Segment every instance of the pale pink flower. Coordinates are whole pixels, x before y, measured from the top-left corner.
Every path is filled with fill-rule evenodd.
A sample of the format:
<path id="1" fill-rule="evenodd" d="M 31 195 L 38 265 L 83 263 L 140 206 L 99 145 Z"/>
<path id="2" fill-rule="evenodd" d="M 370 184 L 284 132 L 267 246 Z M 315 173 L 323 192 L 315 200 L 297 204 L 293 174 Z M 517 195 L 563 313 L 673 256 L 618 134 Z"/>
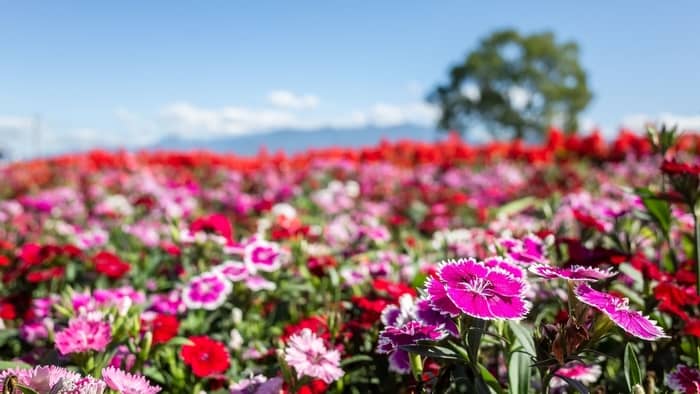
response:
<path id="1" fill-rule="evenodd" d="M 291 337 L 285 350 L 285 361 L 295 369 L 299 378 L 306 376 L 320 379 L 329 384 L 343 376 L 344 372 L 340 367 L 340 353 L 336 350 L 328 350 L 325 345 L 322 339 L 316 336 L 310 329 L 306 328 Z"/>
<path id="2" fill-rule="evenodd" d="M 584 384 L 584 385 L 594 383 L 600 378 L 602 371 L 600 365 L 588 365 L 578 362 L 573 362 L 567 364 L 556 371 L 555 375 L 550 382 L 550 387 L 557 388 L 565 387 L 567 384 L 565 380 L 556 376 L 561 376 L 578 381 Z"/>
<path id="3" fill-rule="evenodd" d="M 112 389 L 117 391 L 122 394 L 157 394 L 162 389 L 158 386 L 152 385 L 144 376 L 132 374 L 110 366 L 102 369 L 102 378 L 107 385 Z"/>

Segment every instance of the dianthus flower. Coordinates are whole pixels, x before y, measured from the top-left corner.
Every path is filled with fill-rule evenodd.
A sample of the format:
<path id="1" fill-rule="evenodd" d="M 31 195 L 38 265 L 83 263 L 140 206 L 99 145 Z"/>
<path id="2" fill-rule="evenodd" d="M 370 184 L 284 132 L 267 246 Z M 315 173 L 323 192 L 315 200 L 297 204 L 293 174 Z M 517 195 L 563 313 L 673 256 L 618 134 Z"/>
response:
<path id="1" fill-rule="evenodd" d="M 226 279 L 223 275 L 217 272 L 208 272 L 192 278 L 183 291 L 182 298 L 186 306 L 191 309 L 198 309 L 215 310 L 223 304 L 232 290 L 232 285 L 230 281 Z"/>
<path id="2" fill-rule="evenodd" d="M 344 373 L 340 366 L 340 353 L 336 350 L 328 350 L 325 345 L 322 338 L 317 337 L 310 329 L 303 329 L 300 333 L 292 336 L 289 340 L 287 348 L 285 350 L 285 361 L 295 369 L 299 378 L 306 376 L 320 379 L 327 383 L 330 383 L 342 377 Z"/>
<path id="3" fill-rule="evenodd" d="M 183 346 L 180 354 L 186 365 L 190 366 L 195 376 L 202 378 L 215 374 L 219 374 L 225 372 L 229 366 L 229 355 L 223 343 L 213 340 L 206 336 L 196 336 L 188 338 L 191 343 Z"/>
<path id="4" fill-rule="evenodd" d="M 524 318 L 529 311 L 530 305 L 524 297 L 529 288 L 524 279 L 524 274 L 516 267 L 501 261 L 497 266 L 490 267 L 473 259 L 460 259 L 462 260 L 442 263 L 438 271 L 438 279 L 432 279 L 427 282 L 426 289 L 431 306 L 436 310 L 454 317 L 462 313 L 485 320 L 502 319 L 509 319 L 516 320 Z"/>
<path id="5" fill-rule="evenodd" d="M 159 386 L 151 385 L 147 379 L 143 376 L 129 373 L 119 369 L 110 366 L 102 369 L 102 378 L 109 388 L 123 394 L 157 394 L 161 389 Z"/>
<path id="6" fill-rule="evenodd" d="M 111 328 L 109 324 L 105 322 L 92 320 L 85 317 L 78 317 L 70 320 L 68 326 L 61 331 L 57 332 L 55 336 L 55 345 L 59 352 L 63 355 L 78 353 L 94 350 L 99 352 L 104 351 L 111 340 Z"/>
<path id="7" fill-rule="evenodd" d="M 601 311 L 613 321 L 618 326 L 628 333 L 636 337 L 646 340 L 654 340 L 666 337 L 663 330 L 653 321 L 639 312 L 630 309 L 628 299 L 597 291 L 584 283 L 576 287 L 574 292 L 580 301 Z"/>

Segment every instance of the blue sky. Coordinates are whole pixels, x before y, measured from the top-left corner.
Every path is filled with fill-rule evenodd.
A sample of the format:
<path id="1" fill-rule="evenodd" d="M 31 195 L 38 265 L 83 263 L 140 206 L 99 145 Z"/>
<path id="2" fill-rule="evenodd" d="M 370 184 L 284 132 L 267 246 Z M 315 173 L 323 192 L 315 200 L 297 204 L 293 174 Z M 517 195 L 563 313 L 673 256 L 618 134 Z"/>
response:
<path id="1" fill-rule="evenodd" d="M 404 122 L 430 123 L 435 113 L 421 101 L 433 85 L 445 80 L 449 66 L 460 59 L 485 35 L 497 28 L 513 27 L 525 32 L 552 30 L 560 40 L 576 40 L 581 48 L 581 61 L 588 73 L 595 98 L 585 114 L 585 123 L 611 130 L 623 123 L 634 127 L 646 120 L 669 120 L 700 128 L 700 3 L 693 1 L 660 2 L 656 1 L 574 2 L 359 1 L 225 2 L 124 1 L 118 2 L 0 1 L 0 139 L 13 142 L 15 151 L 31 151 L 28 129 L 35 114 L 41 115 L 41 152 L 96 146 L 145 145 L 171 132 L 185 137 L 259 132 L 280 127 L 311 128 L 326 125 L 344 127 L 371 124 L 390 126 Z"/>

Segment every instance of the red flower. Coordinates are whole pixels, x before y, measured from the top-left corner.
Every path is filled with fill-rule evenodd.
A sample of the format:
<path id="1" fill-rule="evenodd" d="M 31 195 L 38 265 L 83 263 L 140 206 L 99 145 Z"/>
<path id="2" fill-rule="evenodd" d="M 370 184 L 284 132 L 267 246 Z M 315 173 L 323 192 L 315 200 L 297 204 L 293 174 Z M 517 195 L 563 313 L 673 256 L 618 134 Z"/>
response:
<path id="1" fill-rule="evenodd" d="M 28 273 L 26 277 L 27 282 L 32 283 L 36 283 L 48 281 L 55 278 L 59 278 L 63 276 L 65 270 L 64 267 L 54 267 L 46 269 L 35 271 Z"/>
<path id="2" fill-rule="evenodd" d="M 0 256 L 0 267 L 4 267 L 9 266 L 10 262 L 11 262 L 9 258 L 7 256 L 1 255 Z"/>
<path id="3" fill-rule="evenodd" d="M 285 327 L 281 339 L 285 342 L 291 336 L 300 332 L 304 329 L 307 328 L 320 337 L 327 341 L 331 338 L 326 320 L 320 316 L 312 316 L 301 320 L 295 324 L 290 324 Z"/>
<path id="4" fill-rule="evenodd" d="M 41 246 L 37 244 L 33 243 L 29 243 L 22 246 L 19 255 L 20 260 L 27 266 L 39 265 L 42 261 L 41 250 Z"/>
<path id="5" fill-rule="evenodd" d="M 318 277 L 322 277 L 326 272 L 329 268 L 333 268 L 337 266 L 337 262 L 333 256 L 313 256 L 308 259 L 307 265 L 310 272 L 314 275 Z"/>
<path id="6" fill-rule="evenodd" d="M 116 255 L 110 252 L 102 251 L 93 257 L 93 261 L 96 271 L 110 278 L 115 279 L 120 278 L 130 271 L 130 264 L 123 261 Z"/>
<path id="7" fill-rule="evenodd" d="M 201 231 L 214 233 L 224 237 L 227 241 L 232 242 L 233 240 L 233 232 L 231 224 L 225 215 L 220 214 L 211 214 L 197 219 L 190 224 L 189 229 L 193 233 Z"/>
<path id="8" fill-rule="evenodd" d="M 688 334 L 692 335 L 692 336 L 700 338 L 700 319 L 690 319 L 686 324 L 684 331 Z"/>
<path id="9" fill-rule="evenodd" d="M 319 379 L 315 379 L 309 383 L 300 387 L 298 390 L 297 394 L 322 394 L 327 391 L 328 385 L 323 381 Z"/>
<path id="10" fill-rule="evenodd" d="M 700 166 L 696 165 L 692 165 L 684 163 L 680 163 L 674 160 L 664 160 L 661 166 L 661 170 L 665 173 L 671 175 L 680 175 L 678 174 L 687 175 L 700 175 Z"/>
<path id="11" fill-rule="evenodd" d="M 0 302 L 0 320 L 14 320 L 17 316 L 16 311 L 14 305 L 8 302 Z"/>
<path id="12" fill-rule="evenodd" d="M 372 286 L 377 292 L 382 293 L 386 293 L 390 299 L 397 300 L 401 295 L 405 294 L 409 294 L 415 297 L 417 293 L 415 289 L 405 284 L 392 282 L 384 279 L 375 279 L 372 284 Z"/>
<path id="13" fill-rule="evenodd" d="M 165 343 L 177 335 L 179 328 L 179 320 L 174 316 L 170 315 L 160 314 L 155 317 L 150 323 L 150 327 L 153 333 L 153 344 L 160 344 Z"/>
<path id="14" fill-rule="evenodd" d="M 221 374 L 229 368 L 229 355 L 222 343 L 214 340 L 206 336 L 194 336 L 189 338 L 192 344 L 183 346 L 181 350 L 181 356 L 185 364 L 191 367 L 195 376 L 202 378 L 216 374 Z"/>

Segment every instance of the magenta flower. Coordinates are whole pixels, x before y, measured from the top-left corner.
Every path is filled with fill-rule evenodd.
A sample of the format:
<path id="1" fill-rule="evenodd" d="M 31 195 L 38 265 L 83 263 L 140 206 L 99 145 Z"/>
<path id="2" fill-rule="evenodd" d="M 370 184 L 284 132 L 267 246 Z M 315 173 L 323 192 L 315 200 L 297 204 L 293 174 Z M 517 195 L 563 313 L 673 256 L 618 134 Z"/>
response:
<path id="1" fill-rule="evenodd" d="M 106 322 L 91 320 L 85 317 L 78 317 L 70 320 L 67 328 L 55 334 L 55 345 L 59 352 L 63 355 L 75 353 L 80 353 L 92 350 L 100 352 L 104 351 L 111 340 L 111 326 Z"/>
<path id="2" fill-rule="evenodd" d="M 377 348 L 377 353 L 384 354 L 389 354 L 390 369 L 399 373 L 408 373 L 410 369 L 409 353 L 404 350 L 400 349 L 400 346 L 416 344 L 420 340 L 430 340 L 437 341 L 442 339 L 448 334 L 438 326 L 427 325 L 417 321 L 410 321 L 401 327 L 389 326 L 385 327 L 382 331 L 379 336 Z"/>
<path id="3" fill-rule="evenodd" d="M 298 378 L 307 376 L 320 379 L 329 384 L 343 376 L 344 372 L 340 367 L 340 353 L 336 350 L 328 350 L 325 345 L 322 339 L 318 337 L 309 329 L 305 328 L 301 332 L 290 337 L 287 348 L 285 350 L 285 361 L 296 370 Z"/>
<path id="4" fill-rule="evenodd" d="M 574 291 L 577 297 L 580 301 L 601 311 L 607 316 L 617 325 L 628 333 L 636 337 L 646 340 L 654 340 L 666 337 L 662 328 L 658 327 L 655 322 L 646 317 L 642 313 L 629 309 L 629 299 L 620 297 L 594 290 L 587 284 L 583 283 L 576 287 Z"/>
<path id="5" fill-rule="evenodd" d="M 528 286 L 523 277 L 517 277 L 511 272 L 518 272 L 516 267 L 505 269 L 507 262 L 498 261 L 499 266 L 489 267 L 484 264 L 473 259 L 462 259 L 458 261 L 451 261 L 442 264 L 438 272 L 439 280 L 431 280 L 428 284 L 427 290 L 431 306 L 440 312 L 455 316 L 461 312 L 473 317 L 487 320 L 498 319 L 522 319 L 529 311 L 530 305 L 525 299 L 525 294 L 528 290 Z"/>
<path id="6" fill-rule="evenodd" d="M 436 310 L 430 305 L 430 301 L 427 299 L 421 299 L 416 304 L 415 312 L 417 320 L 426 325 L 433 326 L 442 326 L 447 332 L 456 337 L 459 337 L 458 327 L 452 318 L 447 315 L 443 314 Z"/>
<path id="7" fill-rule="evenodd" d="M 539 276 L 549 279 L 554 279 L 558 278 L 576 281 L 596 281 L 610 278 L 616 275 L 616 273 L 612 271 L 612 267 L 606 270 L 592 267 L 586 267 L 578 265 L 573 265 L 567 268 L 557 267 L 539 264 L 534 264 L 529 267 L 530 271 Z"/>
<path id="8" fill-rule="evenodd" d="M 520 239 L 506 238 L 499 240 L 499 245 L 505 249 L 506 255 L 515 261 L 523 264 L 540 263 L 546 263 L 547 261 L 545 245 L 544 241 L 536 235 L 530 234 Z"/>
<path id="9" fill-rule="evenodd" d="M 251 272 L 258 270 L 269 272 L 277 270 L 281 263 L 281 254 L 278 244 L 273 243 L 262 240 L 256 240 L 256 241 L 247 245 L 244 250 L 244 262 L 248 265 Z"/>
<path id="10" fill-rule="evenodd" d="M 600 365 L 588 365 L 578 362 L 573 362 L 567 364 L 556 371 L 555 375 L 550 382 L 550 387 L 555 388 L 559 388 L 567 386 L 566 381 L 556 376 L 561 376 L 575 380 L 585 384 L 595 383 L 600 377 L 602 372 Z"/>
<path id="11" fill-rule="evenodd" d="M 232 286 L 231 282 L 218 272 L 208 272 L 192 278 L 184 290 L 182 295 L 183 301 L 189 309 L 198 309 L 215 310 L 223 304 L 232 290 Z"/>
<path id="12" fill-rule="evenodd" d="M 683 365 L 678 365 L 667 377 L 667 386 L 673 390 L 685 394 L 695 394 L 700 393 L 700 370 Z"/>
<path id="13" fill-rule="evenodd" d="M 233 261 L 227 261 L 216 267 L 216 270 L 226 277 L 228 279 L 233 282 L 237 282 L 242 280 L 248 277 L 248 270 L 246 266 L 243 262 Z"/>
<path id="14" fill-rule="evenodd" d="M 156 394 L 162 389 L 158 386 L 151 385 L 149 381 L 144 377 L 140 375 L 131 374 L 122 370 L 110 366 L 102 369 L 102 378 L 109 388 L 123 394 Z"/>

